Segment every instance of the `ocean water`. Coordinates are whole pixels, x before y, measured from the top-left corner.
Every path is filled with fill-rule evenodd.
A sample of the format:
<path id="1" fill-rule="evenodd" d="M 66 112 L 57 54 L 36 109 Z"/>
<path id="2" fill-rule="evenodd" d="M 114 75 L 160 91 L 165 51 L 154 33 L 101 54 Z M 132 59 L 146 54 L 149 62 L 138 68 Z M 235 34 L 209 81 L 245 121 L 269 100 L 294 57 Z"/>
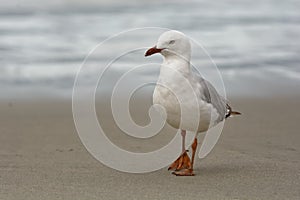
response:
<path id="1" fill-rule="evenodd" d="M 1 0 L 0 17 L 0 85 L 2 93 L 1 98 L 29 98 L 46 95 L 46 96 L 70 98 L 76 75 L 79 71 L 86 56 L 98 45 L 106 39 L 120 32 L 142 27 L 160 27 L 182 31 L 202 45 L 205 50 L 196 46 L 193 50 L 193 62 L 205 76 L 213 82 L 219 82 L 213 79 L 219 75 L 206 52 L 210 55 L 220 73 L 228 95 L 236 95 L 240 96 L 267 95 L 279 93 L 289 94 L 300 92 L 300 39 L 300 1 L 286 0 L 248 0 L 242 1 L 232 0 L 210 1 L 144 1 L 95 1 L 91 0 L 87 1 L 57 0 L 49 2 L 43 2 L 35 0 L 12 1 L 8 2 Z M 88 63 L 95 66 L 86 71 L 87 87 L 88 81 L 99 68 L 105 67 L 108 62 L 123 53 L 119 49 L 132 50 L 140 46 L 141 48 L 123 56 L 113 64 L 101 85 L 105 88 L 112 88 L 121 75 L 138 65 L 161 62 L 161 58 L 157 56 L 145 59 L 143 55 L 147 47 L 153 46 L 162 30 L 145 29 L 141 31 L 133 32 L 123 37 L 117 37 L 101 47 L 99 52 L 89 57 Z M 154 81 L 158 77 L 159 65 L 151 66 L 135 73 L 131 80 L 140 79 Z"/>

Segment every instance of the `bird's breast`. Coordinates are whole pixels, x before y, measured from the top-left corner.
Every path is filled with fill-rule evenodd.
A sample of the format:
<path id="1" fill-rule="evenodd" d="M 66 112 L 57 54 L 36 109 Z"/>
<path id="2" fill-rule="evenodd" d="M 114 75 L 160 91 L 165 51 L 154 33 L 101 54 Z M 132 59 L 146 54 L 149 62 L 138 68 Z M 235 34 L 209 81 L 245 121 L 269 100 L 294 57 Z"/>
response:
<path id="1" fill-rule="evenodd" d="M 212 105 L 207 103 L 203 101 L 199 98 L 195 99 L 192 94 L 190 94 L 187 90 L 183 88 L 179 88 L 165 87 L 158 84 L 155 88 L 153 95 L 153 104 L 157 104 L 161 105 L 165 109 L 167 116 L 167 123 L 173 127 L 178 129 L 182 129 L 192 131 L 198 131 L 200 132 L 205 131 L 209 128 L 211 120 L 212 109 Z M 182 116 L 183 109 L 186 114 Z M 171 92 L 169 88 L 172 88 Z"/>
<path id="2" fill-rule="evenodd" d="M 180 104 L 177 99 L 175 94 L 171 92 L 171 90 L 159 85 L 157 85 L 154 91 L 153 98 L 153 104 L 157 104 L 161 105 L 166 109 L 167 113 L 172 114 L 180 114 Z"/>

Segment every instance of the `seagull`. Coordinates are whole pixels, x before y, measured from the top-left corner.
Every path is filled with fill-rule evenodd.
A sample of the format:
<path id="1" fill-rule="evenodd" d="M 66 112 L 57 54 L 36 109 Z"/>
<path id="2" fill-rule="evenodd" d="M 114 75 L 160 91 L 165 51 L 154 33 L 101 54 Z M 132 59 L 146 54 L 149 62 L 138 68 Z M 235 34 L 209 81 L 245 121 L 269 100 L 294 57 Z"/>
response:
<path id="1" fill-rule="evenodd" d="M 153 104 L 157 104 L 162 106 L 166 114 L 166 121 L 173 127 L 181 130 L 182 142 L 182 151 L 180 155 L 170 166 L 167 170 L 173 170 L 172 174 L 179 176 L 194 176 L 193 166 L 196 151 L 198 146 L 197 135 L 202 132 L 206 132 L 210 128 L 216 125 L 231 116 L 242 114 L 232 110 L 225 98 L 218 94 L 213 85 L 191 69 L 190 58 L 191 60 L 191 43 L 188 37 L 181 32 L 175 30 L 171 30 L 161 34 L 155 46 L 147 50 L 145 54 L 146 57 L 154 54 L 159 53 L 163 56 L 163 63 L 161 64 L 159 77 L 153 93 Z M 195 137 L 191 146 L 192 150 L 192 158 L 190 159 L 185 146 L 185 138 L 187 131 L 191 131 L 195 133 Z M 187 113 L 183 116 L 183 110 Z M 199 119 L 192 116 L 200 116 Z M 196 129 L 194 122 L 196 118 Z"/>

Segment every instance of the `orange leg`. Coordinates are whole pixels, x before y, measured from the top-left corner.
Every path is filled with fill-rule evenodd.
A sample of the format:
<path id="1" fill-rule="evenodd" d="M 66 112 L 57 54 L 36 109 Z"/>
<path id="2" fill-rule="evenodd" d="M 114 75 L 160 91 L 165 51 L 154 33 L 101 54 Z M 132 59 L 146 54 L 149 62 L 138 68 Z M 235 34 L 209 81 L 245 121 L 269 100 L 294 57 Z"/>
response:
<path id="1" fill-rule="evenodd" d="M 197 136 L 196 138 L 195 136 L 194 141 L 192 145 L 192 161 L 191 166 L 193 170 L 193 168 L 194 161 L 196 150 L 197 150 L 197 146 L 198 142 L 197 141 Z"/>
<path id="2" fill-rule="evenodd" d="M 180 171 L 176 171 L 171 174 L 173 174 L 177 176 L 194 176 L 193 169 L 193 167 L 195 155 L 197 148 L 197 138 L 196 136 L 192 145 L 192 159 L 191 166 L 188 168 L 184 168 L 184 169 Z"/>
<path id="3" fill-rule="evenodd" d="M 191 168 L 191 162 L 189 157 L 187 153 L 187 151 L 183 151 L 185 152 L 183 153 L 169 166 L 168 170 L 172 170 L 179 171 L 177 170 L 187 169 Z"/>
<path id="4" fill-rule="evenodd" d="M 184 130 L 181 131 L 182 139 L 182 152 L 180 156 L 169 166 L 168 170 L 174 170 L 179 171 L 177 170 L 187 169 L 191 168 L 191 162 L 189 157 L 187 153 L 189 151 L 185 150 L 185 139 L 186 131 Z"/>

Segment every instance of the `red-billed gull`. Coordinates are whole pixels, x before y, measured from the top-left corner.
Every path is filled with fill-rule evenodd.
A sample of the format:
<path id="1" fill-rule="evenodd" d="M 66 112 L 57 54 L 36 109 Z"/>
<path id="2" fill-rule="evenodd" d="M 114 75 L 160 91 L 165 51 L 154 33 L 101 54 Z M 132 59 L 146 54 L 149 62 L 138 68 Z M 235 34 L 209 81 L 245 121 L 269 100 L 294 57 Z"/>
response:
<path id="1" fill-rule="evenodd" d="M 181 129 L 182 141 L 182 153 L 176 161 L 170 165 L 169 169 L 175 170 L 173 174 L 181 176 L 189 176 L 194 175 L 193 170 L 193 166 L 195 154 L 197 147 L 197 133 L 192 144 L 192 159 L 190 160 L 185 147 L 185 139 L 186 131 L 192 131 L 198 133 L 207 131 L 210 128 L 221 122 L 231 115 L 236 115 L 241 113 L 232 110 L 223 97 L 219 95 L 213 85 L 191 70 L 190 62 L 191 54 L 191 44 L 189 38 L 182 33 L 178 31 L 171 30 L 164 33 L 160 36 L 156 45 L 148 50 L 145 54 L 146 57 L 159 52 L 164 58 L 163 62 L 161 65 L 159 78 L 153 94 L 153 104 L 157 104 L 163 106 L 167 115 L 167 122 L 173 127 L 177 129 Z M 196 118 L 195 111 L 199 112 L 199 119 Z M 183 116 L 183 112 L 189 113 Z M 195 119 L 197 120 L 195 125 Z"/>

